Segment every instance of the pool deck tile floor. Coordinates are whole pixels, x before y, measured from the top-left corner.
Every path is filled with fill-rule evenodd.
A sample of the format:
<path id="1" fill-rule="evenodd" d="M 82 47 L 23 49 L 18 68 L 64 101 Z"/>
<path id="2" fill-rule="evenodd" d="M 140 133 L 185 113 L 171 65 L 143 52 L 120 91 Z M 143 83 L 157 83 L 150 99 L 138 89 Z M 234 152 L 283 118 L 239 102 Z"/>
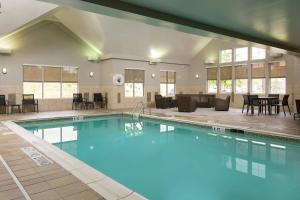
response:
<path id="1" fill-rule="evenodd" d="M 39 166 L 19 148 L 31 145 L 23 139 L 8 130 L 4 131 L 6 127 L 0 126 L 1 130 L 0 135 L 0 154 L 26 192 L 32 200 L 103 200 L 104 198 L 85 184 L 75 177 L 69 172 L 56 163 L 45 166 Z M 0 199 L 6 200 L 15 199 L 26 199 L 24 194 L 23 194 L 11 175 L 2 162 L 0 162 Z"/>
<path id="2" fill-rule="evenodd" d="M 131 110 L 118 110 L 114 112 L 104 112 L 97 110 L 91 110 L 89 111 L 68 111 L 46 112 L 8 115 L 0 115 L 0 154 L 8 165 L 32 200 L 54 200 L 58 199 L 63 200 L 98 200 L 105 199 L 97 193 L 106 192 L 110 190 L 109 186 L 111 180 L 106 181 L 102 176 L 94 177 L 84 174 L 85 170 L 84 166 L 76 170 L 72 164 L 63 166 L 56 163 L 45 167 L 39 167 L 24 153 L 19 148 L 32 145 L 27 141 L 1 124 L 2 121 L 36 119 L 62 117 L 68 117 L 80 115 L 92 115 L 116 113 Z M 271 132 L 280 132 L 292 137 L 300 137 L 300 120 L 294 120 L 287 114 L 286 118 L 283 114 L 267 116 L 263 115 L 257 116 L 257 114 L 253 116 L 242 114 L 240 109 L 232 109 L 228 112 L 217 112 L 210 109 L 198 109 L 192 113 L 180 113 L 173 109 L 152 109 L 148 111 L 151 115 L 161 117 L 167 119 L 187 120 L 193 122 L 205 122 L 245 127 Z M 20 200 L 26 199 L 20 189 L 2 163 L 0 161 L 0 199 L 8 199 Z M 128 191 L 120 186 L 120 190 L 116 196 L 125 196 L 121 199 L 129 200 L 142 199 L 138 194 Z M 61 156 L 49 150 L 48 158 Z M 99 191 L 98 185 L 102 185 L 106 191 Z M 47 151 L 47 144 L 42 147 Z"/>

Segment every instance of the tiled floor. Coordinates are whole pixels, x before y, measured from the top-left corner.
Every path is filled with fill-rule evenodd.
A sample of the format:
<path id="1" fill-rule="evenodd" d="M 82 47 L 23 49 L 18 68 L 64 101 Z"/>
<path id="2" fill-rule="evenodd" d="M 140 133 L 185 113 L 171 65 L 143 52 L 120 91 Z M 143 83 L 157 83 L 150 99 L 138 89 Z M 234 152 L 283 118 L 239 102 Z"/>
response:
<path id="1" fill-rule="evenodd" d="M 38 199 L 49 200 L 54 199 L 82 200 L 105 199 L 73 175 L 67 170 L 56 163 L 45 167 L 40 167 L 19 149 L 23 146 L 32 146 L 22 138 L 2 125 L 0 124 L 0 154 L 4 159 L 28 194 L 33 200 Z M 236 126 L 239 126 L 262 131 L 283 133 L 288 137 L 300 138 L 300 120 L 293 120 L 290 115 L 284 116 L 284 114 L 268 116 L 263 115 L 257 116 L 257 114 L 253 116 L 242 114 L 240 109 L 232 109 L 228 112 L 217 112 L 210 109 L 201 108 L 192 113 L 180 113 L 175 109 L 156 109 L 146 110 L 146 113 L 168 119 L 172 119 L 187 120 L 195 122 L 213 123 Z M 93 110 L 89 111 L 70 111 L 48 112 L 7 115 L 0 115 L 0 121 L 50 118 L 81 115 L 95 115 L 109 113 L 113 113 L 106 111 Z M 0 161 L 0 199 L 12 199 L 19 200 L 26 199 L 1 162 Z"/>
<path id="2" fill-rule="evenodd" d="M 104 198 L 90 188 L 62 167 L 55 163 L 47 166 L 39 166 L 20 150 L 21 147 L 30 146 L 31 145 L 15 134 L 4 127 L 0 125 L 0 154 L 19 181 L 32 200 L 100 200 Z M 18 200 L 25 199 L 24 195 L 19 188 L 8 171 L 0 161 L 0 199 L 7 200 L 13 199 Z"/>

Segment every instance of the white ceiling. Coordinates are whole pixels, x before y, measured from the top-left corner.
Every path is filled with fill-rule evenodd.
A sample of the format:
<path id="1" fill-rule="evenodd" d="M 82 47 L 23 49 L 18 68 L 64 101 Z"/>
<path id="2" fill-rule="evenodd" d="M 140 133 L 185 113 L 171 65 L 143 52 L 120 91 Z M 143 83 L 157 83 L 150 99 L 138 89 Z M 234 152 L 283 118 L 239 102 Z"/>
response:
<path id="1" fill-rule="evenodd" d="M 34 0 L 1 0 L 0 19 L 0 38 L 10 33 L 11 33 L 24 25 L 41 16 L 57 7 L 56 5 L 48 3 L 36 1 Z"/>
<path id="2" fill-rule="evenodd" d="M 141 22 L 107 16 L 71 8 L 61 7 L 56 8 L 56 5 L 33 0 L 2 0 L 2 14 L 0 14 L 0 38 L 29 24 L 33 21 L 40 21 L 46 19 L 54 19 L 60 22 L 82 40 L 89 44 L 96 52 L 101 53 L 102 58 L 109 58 L 114 57 L 132 59 L 145 59 L 158 58 L 165 62 L 189 63 L 194 56 L 204 47 L 210 42 L 211 38 L 181 32 L 166 28 L 149 25 Z"/>
<path id="3" fill-rule="evenodd" d="M 56 18 L 75 34 L 83 40 L 94 46 L 102 52 L 104 57 L 120 57 L 138 59 L 148 59 L 155 54 L 163 60 L 166 61 L 188 62 L 211 40 L 210 38 L 198 36 L 180 32 L 165 28 L 157 27 L 134 21 L 125 20 L 121 19 L 74 9 L 68 8 L 61 8 L 54 14 Z"/>

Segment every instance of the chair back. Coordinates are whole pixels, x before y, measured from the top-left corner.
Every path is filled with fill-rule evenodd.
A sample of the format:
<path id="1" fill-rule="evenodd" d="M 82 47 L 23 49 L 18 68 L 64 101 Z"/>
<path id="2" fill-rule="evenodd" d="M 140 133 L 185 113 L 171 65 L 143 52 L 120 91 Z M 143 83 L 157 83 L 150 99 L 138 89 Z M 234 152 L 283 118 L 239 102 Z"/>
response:
<path id="1" fill-rule="evenodd" d="M 85 101 L 89 101 L 89 93 L 87 92 L 86 91 L 83 95 Z"/>
<path id="2" fill-rule="evenodd" d="M 103 102 L 103 98 L 102 93 L 94 93 L 94 102 Z"/>
<path id="3" fill-rule="evenodd" d="M 73 103 L 82 103 L 83 102 L 83 98 L 81 93 L 73 93 Z"/>
<path id="4" fill-rule="evenodd" d="M 244 103 L 245 105 L 249 104 L 249 100 L 248 96 L 250 96 L 248 94 L 244 94 L 242 95 L 243 97 Z"/>
<path id="5" fill-rule="evenodd" d="M 282 105 L 289 105 L 288 101 L 289 97 L 289 94 L 285 94 L 287 95 L 284 95 L 282 102 Z"/>
<path id="6" fill-rule="evenodd" d="M 279 96 L 281 95 L 277 94 L 269 94 L 268 97 L 273 97 L 277 98 L 273 100 L 273 99 L 268 102 L 271 104 L 279 104 Z"/>
<path id="7" fill-rule="evenodd" d="M 5 106 L 6 104 L 5 95 L 0 95 L 0 106 Z"/>
<path id="8" fill-rule="evenodd" d="M 259 95 L 248 95 L 248 101 L 250 105 L 254 105 L 259 103 L 258 96 Z"/>
<path id="9" fill-rule="evenodd" d="M 16 103 L 16 94 L 14 93 L 10 93 L 12 94 L 8 94 L 8 101 L 10 105 L 15 105 Z"/>
<path id="10" fill-rule="evenodd" d="M 297 99 L 296 102 L 296 106 L 297 114 L 300 114 L 300 99 Z"/>
<path id="11" fill-rule="evenodd" d="M 34 94 L 23 94 L 22 104 L 27 105 L 34 105 L 35 103 Z"/>

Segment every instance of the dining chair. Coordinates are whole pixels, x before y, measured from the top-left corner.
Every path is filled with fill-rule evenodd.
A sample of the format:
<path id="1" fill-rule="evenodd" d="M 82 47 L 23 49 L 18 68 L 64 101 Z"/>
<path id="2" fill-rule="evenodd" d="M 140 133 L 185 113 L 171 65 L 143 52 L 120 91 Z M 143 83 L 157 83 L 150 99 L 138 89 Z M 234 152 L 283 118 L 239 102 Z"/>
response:
<path id="1" fill-rule="evenodd" d="M 258 95 L 248 95 L 248 99 L 249 105 L 247 107 L 247 115 L 249 111 L 249 107 L 251 107 L 251 113 L 253 116 L 254 112 L 254 108 L 257 107 L 258 107 L 258 115 L 260 114 L 262 109 L 262 105 L 260 101 L 259 100 Z"/>
<path id="2" fill-rule="evenodd" d="M 272 99 L 268 100 L 268 109 L 269 113 L 273 113 L 272 112 L 273 109 L 271 108 L 275 107 L 275 113 L 278 114 L 279 114 L 280 108 L 279 104 L 278 106 L 279 102 L 279 96 L 281 95 L 277 94 L 269 94 L 268 97 L 274 97 L 277 99 Z"/>
<path id="3" fill-rule="evenodd" d="M 249 105 L 249 101 L 248 96 L 250 95 L 246 94 L 241 95 L 243 96 L 243 103 L 242 114 L 244 110 L 245 105 L 246 106 L 248 107 Z"/>

